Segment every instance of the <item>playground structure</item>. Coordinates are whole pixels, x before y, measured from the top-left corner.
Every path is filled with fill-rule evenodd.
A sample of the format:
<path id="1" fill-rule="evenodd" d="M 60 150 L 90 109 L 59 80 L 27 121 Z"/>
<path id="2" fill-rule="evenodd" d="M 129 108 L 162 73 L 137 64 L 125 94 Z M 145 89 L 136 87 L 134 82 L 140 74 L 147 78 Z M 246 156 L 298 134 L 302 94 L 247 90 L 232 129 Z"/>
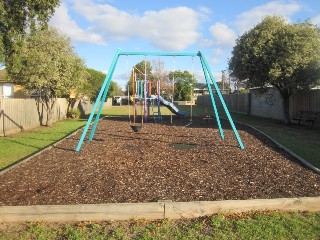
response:
<path id="1" fill-rule="evenodd" d="M 214 77 L 211 71 L 208 63 L 201 51 L 194 53 L 179 52 L 175 53 L 171 52 L 128 52 L 118 49 L 115 54 L 110 66 L 108 73 L 101 88 L 91 113 L 85 126 L 76 148 L 76 152 L 80 151 L 94 116 L 99 104 L 104 102 L 106 98 L 113 74 L 120 56 L 138 55 L 143 56 L 160 56 L 199 57 L 209 92 L 219 131 L 221 139 L 224 139 L 224 133 L 221 124 L 217 107 L 214 98 L 211 83 L 213 85 L 228 119 L 239 145 L 242 150 L 244 146 L 227 107 Z M 135 79 L 135 84 L 133 84 L 135 99 L 141 101 L 142 97 L 144 101 L 144 110 L 143 108 L 144 118 L 151 116 L 147 106 L 148 100 L 155 99 L 157 100 L 159 109 L 160 109 L 160 103 L 167 106 L 173 113 L 179 114 L 179 110 L 177 110 L 173 104 L 163 99 L 160 95 L 160 88 L 157 95 L 151 95 L 151 90 L 148 95 L 150 87 L 147 83 L 147 79 L 146 73 L 144 74 L 145 80 L 140 82 Z M 89 137 L 89 141 L 92 141 L 101 113 L 103 104 L 100 104 L 99 108 L 94 121 Z M 134 121 L 135 123 L 136 111 L 136 104 L 134 104 Z M 142 127 L 135 124 L 137 132 Z M 158 116 L 161 115 L 160 111 L 158 111 Z M 143 123 L 143 119 L 142 117 L 141 123 Z"/>
<path id="2" fill-rule="evenodd" d="M 158 121 L 162 121 L 162 118 L 160 105 L 164 105 L 174 114 L 182 116 L 186 116 L 186 113 L 178 109 L 173 103 L 173 98 L 171 102 L 166 100 L 160 95 L 161 91 L 161 86 L 160 80 L 152 82 L 148 78 L 146 70 L 146 60 L 144 73 L 135 66 L 132 69 L 132 75 L 131 84 L 132 94 L 130 97 L 130 92 L 128 88 L 128 99 L 132 100 L 133 106 L 133 121 L 131 121 L 130 106 L 129 109 L 129 113 L 130 125 L 133 130 L 137 132 L 141 129 L 143 122 L 153 120 L 154 122 Z M 141 124 L 139 125 L 137 121 L 137 115 L 138 105 L 142 106 L 141 107 Z M 137 79 L 136 71 L 143 75 L 145 79 Z M 152 92 L 153 88 L 156 91 Z M 155 85 L 156 87 L 152 86 Z"/>
<path id="3" fill-rule="evenodd" d="M 133 105 L 133 123 L 131 122 L 130 109 L 129 105 L 129 117 L 131 126 L 137 126 L 136 117 L 137 119 L 137 113 L 138 103 L 141 105 L 143 116 L 141 116 L 141 125 L 144 121 L 148 121 L 152 118 L 156 122 L 157 120 L 162 121 L 162 117 L 160 109 L 160 104 L 159 100 L 160 94 L 160 81 L 157 81 L 154 83 L 156 86 L 154 95 L 152 92 L 152 82 L 147 79 L 146 68 L 144 74 L 138 69 L 134 66 L 132 69 L 132 93 L 131 98 L 128 90 L 128 99 L 132 99 Z M 136 71 L 139 71 L 144 76 L 144 80 L 137 79 Z M 150 114 L 152 110 L 152 116 Z"/>

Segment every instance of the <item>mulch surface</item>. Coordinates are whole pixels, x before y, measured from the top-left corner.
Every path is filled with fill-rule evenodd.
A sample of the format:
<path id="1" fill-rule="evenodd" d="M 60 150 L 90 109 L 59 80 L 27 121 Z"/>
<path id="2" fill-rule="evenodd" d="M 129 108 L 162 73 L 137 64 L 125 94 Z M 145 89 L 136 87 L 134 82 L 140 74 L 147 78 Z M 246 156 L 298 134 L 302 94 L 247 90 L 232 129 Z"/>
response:
<path id="1" fill-rule="evenodd" d="M 133 133 L 126 119 L 110 117 L 99 121 L 96 133 L 92 142 L 85 142 L 80 152 L 74 152 L 82 132 L 72 135 L 52 148 L 47 150 L 0 175 L 0 205 L 19 205 L 84 204 L 135 202 L 155 202 L 161 200 L 184 201 L 202 201 L 296 197 L 309 197 L 320 196 L 320 176 L 302 165 L 293 157 L 282 150 L 262 135 L 250 128 L 242 125 L 237 125 L 240 135 L 245 146 L 245 150 L 241 150 L 228 123 L 223 122 L 225 141 L 221 139 L 216 125 L 207 125 L 199 119 L 194 119 L 194 123 L 187 127 L 183 127 L 188 123 L 188 119 L 174 119 L 174 124 L 169 124 L 167 120 L 162 123 L 145 123 L 139 133 Z"/>

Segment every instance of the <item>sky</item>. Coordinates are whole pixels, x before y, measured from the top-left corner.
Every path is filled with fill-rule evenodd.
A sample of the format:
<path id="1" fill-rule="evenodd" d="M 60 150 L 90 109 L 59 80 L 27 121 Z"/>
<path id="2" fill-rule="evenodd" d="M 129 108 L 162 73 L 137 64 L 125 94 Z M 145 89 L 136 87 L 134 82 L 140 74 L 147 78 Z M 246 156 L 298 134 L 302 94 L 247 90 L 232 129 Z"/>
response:
<path id="1" fill-rule="evenodd" d="M 260 0 L 151 0 L 62 0 L 49 24 L 57 28 L 70 38 L 77 54 L 85 61 L 87 67 L 107 73 L 115 52 L 119 47 L 122 51 L 165 52 L 202 52 L 208 61 L 211 69 L 217 81 L 221 80 L 222 71 L 228 69 L 228 62 L 232 55 L 232 50 L 238 37 L 255 26 L 267 15 L 282 15 L 290 24 L 309 20 L 320 27 L 320 0 L 278 0 L 274 1 Z M 120 86 L 124 87 L 129 78 L 132 66 L 144 60 L 151 61 L 158 59 L 164 63 L 166 71 L 181 70 L 187 70 L 194 74 L 199 82 L 204 82 L 201 66 L 198 58 L 186 57 L 176 57 L 122 56 L 119 60 L 113 78 Z"/>

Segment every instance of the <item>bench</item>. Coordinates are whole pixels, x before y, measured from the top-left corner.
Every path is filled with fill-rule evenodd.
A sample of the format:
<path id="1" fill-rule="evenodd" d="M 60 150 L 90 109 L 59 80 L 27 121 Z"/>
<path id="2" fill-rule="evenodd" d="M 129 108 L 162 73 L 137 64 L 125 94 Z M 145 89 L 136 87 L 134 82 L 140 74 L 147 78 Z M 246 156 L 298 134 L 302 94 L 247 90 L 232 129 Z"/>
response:
<path id="1" fill-rule="evenodd" d="M 202 123 L 207 124 L 208 126 L 209 122 L 213 119 L 213 115 L 212 117 L 208 112 L 208 109 L 206 108 L 205 114 L 202 118 Z"/>
<path id="2" fill-rule="evenodd" d="M 313 128 L 314 123 L 319 115 L 319 112 L 307 111 L 300 111 L 294 116 L 293 120 L 295 120 L 297 121 L 297 125 L 299 126 L 301 122 L 305 122 L 307 126 L 311 129 Z"/>
<path id="3" fill-rule="evenodd" d="M 207 115 L 202 118 L 202 122 L 208 125 L 211 120 L 213 119 L 211 115 Z"/>

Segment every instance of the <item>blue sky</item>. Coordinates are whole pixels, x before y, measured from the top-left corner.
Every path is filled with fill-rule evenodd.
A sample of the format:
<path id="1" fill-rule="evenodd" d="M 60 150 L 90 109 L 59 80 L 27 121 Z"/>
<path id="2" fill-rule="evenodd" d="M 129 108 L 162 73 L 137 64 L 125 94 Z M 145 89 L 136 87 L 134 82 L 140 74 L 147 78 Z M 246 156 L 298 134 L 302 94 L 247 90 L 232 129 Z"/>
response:
<path id="1" fill-rule="evenodd" d="M 85 60 L 87 66 L 103 72 L 107 72 L 115 51 L 120 48 L 124 51 L 171 51 L 196 52 L 201 50 L 209 62 L 212 71 L 216 77 L 217 82 L 221 79 L 221 71 L 227 69 L 232 49 L 235 43 L 235 39 L 258 23 L 267 15 L 280 15 L 286 18 L 289 24 L 308 19 L 320 27 L 320 0 L 291 1 L 287 0 L 272 1 L 260 0 L 219 0 L 156 0 L 152 1 L 141 0 L 63 0 L 50 21 L 50 25 L 57 27 L 63 33 L 70 37 L 78 55 Z M 178 70 L 184 70 L 193 71 L 199 82 L 203 81 L 199 60 L 188 57 L 166 57 L 159 59 L 164 62 L 167 71 Z M 113 78 L 123 87 L 127 81 L 127 77 L 132 66 L 145 59 L 145 57 L 129 57 L 120 59 Z M 155 57 L 146 57 L 151 62 Z"/>

